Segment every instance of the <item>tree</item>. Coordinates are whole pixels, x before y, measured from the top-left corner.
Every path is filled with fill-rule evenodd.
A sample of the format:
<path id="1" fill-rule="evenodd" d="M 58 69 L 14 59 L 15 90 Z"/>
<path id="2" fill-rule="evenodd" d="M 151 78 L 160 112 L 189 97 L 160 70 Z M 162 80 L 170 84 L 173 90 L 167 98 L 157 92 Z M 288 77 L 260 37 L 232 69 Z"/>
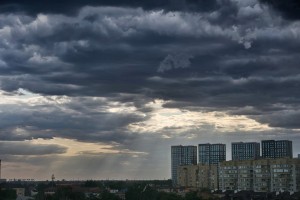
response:
<path id="1" fill-rule="evenodd" d="M 101 200 L 119 200 L 121 199 L 117 196 L 113 194 L 106 190 L 104 190 L 101 195 Z"/>
<path id="2" fill-rule="evenodd" d="M 136 184 L 132 186 L 131 186 L 125 194 L 126 199 L 133 200 L 140 200 L 140 195 L 142 191 L 142 186 L 137 184 Z"/>
<path id="3" fill-rule="evenodd" d="M 202 198 L 198 197 L 197 192 L 190 192 L 186 194 L 185 199 L 186 200 L 202 200 L 200 199 Z"/>
<path id="4" fill-rule="evenodd" d="M 84 187 L 98 187 L 98 183 L 96 181 L 90 180 L 88 180 L 84 183 Z"/>
<path id="5" fill-rule="evenodd" d="M 64 188 L 60 188 L 54 193 L 56 194 L 54 194 L 52 199 L 55 200 L 85 200 L 85 196 L 84 193 L 80 192 L 73 192 L 71 187 L 62 187 Z"/>
<path id="6" fill-rule="evenodd" d="M 158 200 L 182 200 L 184 199 L 180 196 L 174 193 L 159 192 L 157 199 Z"/>
<path id="7" fill-rule="evenodd" d="M 16 191 L 12 189 L 4 189 L 6 190 L 1 190 L 0 193 L 0 200 L 15 200 L 17 197 Z"/>

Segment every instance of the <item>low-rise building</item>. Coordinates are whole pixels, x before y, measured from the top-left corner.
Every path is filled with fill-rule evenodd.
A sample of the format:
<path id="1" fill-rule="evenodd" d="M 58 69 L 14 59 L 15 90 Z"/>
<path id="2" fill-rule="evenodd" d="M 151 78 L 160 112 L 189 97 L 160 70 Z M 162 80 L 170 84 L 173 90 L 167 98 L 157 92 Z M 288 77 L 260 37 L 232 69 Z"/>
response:
<path id="1" fill-rule="evenodd" d="M 247 161 L 242 162 L 241 161 L 237 167 L 237 173 L 238 181 L 237 179 L 238 186 L 237 188 L 239 191 L 244 190 L 253 190 L 253 183 L 254 179 L 253 174 L 253 161 L 249 160 L 245 160 Z"/>
<path id="2" fill-rule="evenodd" d="M 214 189 L 218 189 L 218 166 L 214 165 L 209 165 L 198 163 L 200 164 L 194 165 L 189 165 L 179 166 L 178 169 L 178 179 L 177 179 L 179 188 L 180 187 L 201 188 L 206 188 L 216 190 Z"/>
<path id="3" fill-rule="evenodd" d="M 24 195 L 25 197 L 25 188 L 13 188 L 16 192 L 17 196 L 23 197 Z"/>
<path id="4" fill-rule="evenodd" d="M 207 188 L 213 190 L 217 190 L 218 188 L 218 166 L 216 165 L 208 165 L 198 163 L 198 188 Z"/>
<path id="5" fill-rule="evenodd" d="M 178 171 L 177 174 L 178 174 L 177 178 L 177 182 L 179 187 L 190 187 L 194 188 L 198 187 L 198 165 L 183 165 L 178 167 Z"/>
<path id="6" fill-rule="evenodd" d="M 270 161 L 271 189 L 271 191 L 277 191 L 275 192 L 283 191 L 287 191 L 296 192 L 300 191 L 300 160 L 296 159 L 283 158 Z"/>
<path id="7" fill-rule="evenodd" d="M 280 192 L 285 191 L 296 192 L 300 191 L 300 159 L 284 158 L 280 158 L 278 159 L 264 159 L 256 160 L 234 161 L 227 161 L 220 163 L 219 174 L 219 188 L 222 190 L 252 190 L 256 192 Z"/>
<path id="8" fill-rule="evenodd" d="M 219 168 L 219 189 L 224 190 L 233 190 L 237 189 L 238 185 L 238 162 L 240 161 L 223 161 L 225 162 L 221 162 Z"/>
<path id="9" fill-rule="evenodd" d="M 258 160 L 253 164 L 254 180 L 253 179 L 254 183 L 253 185 L 254 187 L 254 191 L 259 192 L 266 192 L 271 191 L 271 184 L 270 165 L 270 160 L 268 159 L 261 159 L 263 160 Z"/>

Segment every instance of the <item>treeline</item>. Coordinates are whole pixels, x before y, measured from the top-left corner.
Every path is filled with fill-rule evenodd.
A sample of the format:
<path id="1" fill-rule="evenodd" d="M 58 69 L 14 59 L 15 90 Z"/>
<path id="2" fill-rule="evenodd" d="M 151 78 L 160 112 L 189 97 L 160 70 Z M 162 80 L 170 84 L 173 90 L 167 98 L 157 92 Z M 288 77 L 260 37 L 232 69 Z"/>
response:
<path id="1" fill-rule="evenodd" d="M 16 187 L 25 187 L 27 196 L 29 195 L 31 189 L 35 189 L 38 193 L 34 197 L 35 200 L 122 200 L 120 197 L 120 193 L 128 200 L 200 200 L 205 199 L 201 196 L 201 192 L 190 192 L 184 195 L 180 195 L 176 193 L 168 192 L 163 192 L 158 189 L 165 188 L 171 188 L 172 183 L 170 180 L 160 181 L 161 180 L 153 181 L 96 181 L 91 180 L 79 183 L 73 185 L 69 182 L 46 182 L 35 184 L 33 183 L 29 185 L 10 185 L 8 182 L 6 185 L 6 190 L 0 191 L 0 200 L 16 200 L 16 192 L 11 188 Z M 99 193 L 84 194 L 84 191 L 95 191 L 95 188 Z M 56 193 L 50 195 L 45 192 L 52 191 Z M 113 190 L 118 191 L 117 194 L 113 193 Z M 204 198 L 207 199 L 215 199 L 213 198 Z M 67 186 L 62 186 L 65 184 Z"/>

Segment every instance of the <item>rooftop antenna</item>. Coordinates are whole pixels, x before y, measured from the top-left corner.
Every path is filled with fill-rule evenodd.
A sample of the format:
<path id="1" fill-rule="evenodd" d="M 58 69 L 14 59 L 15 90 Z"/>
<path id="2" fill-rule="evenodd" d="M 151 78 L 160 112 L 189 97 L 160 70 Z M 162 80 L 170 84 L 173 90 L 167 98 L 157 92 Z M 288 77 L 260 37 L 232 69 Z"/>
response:
<path id="1" fill-rule="evenodd" d="M 53 173 L 51 177 L 52 181 L 52 189 L 54 187 L 54 183 L 55 177 Z"/>

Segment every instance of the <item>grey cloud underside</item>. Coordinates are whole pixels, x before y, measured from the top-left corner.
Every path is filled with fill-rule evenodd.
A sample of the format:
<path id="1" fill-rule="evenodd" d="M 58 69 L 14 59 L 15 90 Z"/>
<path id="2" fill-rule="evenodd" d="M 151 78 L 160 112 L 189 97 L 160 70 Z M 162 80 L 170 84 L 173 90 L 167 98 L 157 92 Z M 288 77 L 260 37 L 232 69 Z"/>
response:
<path id="1" fill-rule="evenodd" d="M 299 20 L 300 18 L 300 2 L 297 0 L 288 0 L 284 1 L 278 0 L 259 0 L 262 2 L 267 4 L 271 6 L 282 14 L 285 18 L 293 20 Z"/>
<path id="2" fill-rule="evenodd" d="M 75 15 L 81 7 L 86 6 L 110 6 L 131 7 L 135 8 L 139 7 L 148 10 L 157 10 L 161 9 L 167 11 L 178 11 L 201 12 L 210 12 L 218 10 L 223 10 L 223 14 L 228 18 L 231 18 L 230 14 L 233 10 L 232 4 L 230 0 L 211 0 L 209 1 L 203 0 L 145 0 L 141 1 L 137 0 L 87 0 L 83 1 L 77 0 L 56 0 L 39 2 L 32 0 L 25 1 L 19 0 L 6 0 L 0 2 L 0 12 L 25 12 L 34 15 L 40 13 L 59 13 Z M 284 1 L 278 0 L 258 0 L 262 3 L 264 3 L 270 6 L 280 13 L 284 17 L 288 19 L 295 20 L 300 19 L 300 4 L 298 0 L 288 0 Z M 94 16 L 90 16 L 85 19 L 94 20 Z"/>
<path id="3" fill-rule="evenodd" d="M 127 131 L 126 126 L 131 123 L 146 120 L 146 117 L 143 117 L 137 114 L 123 113 L 111 113 L 105 110 L 109 106 L 107 101 L 101 100 L 95 100 L 87 98 L 72 98 L 71 102 L 61 105 L 56 103 L 52 100 L 52 104 L 42 104 L 33 106 L 23 105 L 25 104 L 19 106 L 6 104 L 0 106 L 1 110 L 6 114 L 0 116 L 1 121 L 0 124 L 1 128 L 0 135 L 0 140 L 9 141 L 16 141 L 29 140 L 39 138 L 50 139 L 54 137 L 59 137 L 83 141 L 90 142 L 103 142 L 112 143 L 112 142 L 125 144 L 128 143 L 137 136 Z"/>
<path id="4" fill-rule="evenodd" d="M 24 143 L 16 142 L 0 142 L 0 149 L 1 155 L 40 155 L 59 154 L 66 153 L 67 149 L 67 148 L 62 146 L 56 145 L 40 145 Z"/>
<path id="5" fill-rule="evenodd" d="M 299 22 L 287 22 L 270 12 L 269 8 L 252 1 L 248 4 L 228 1 L 228 6 L 215 9 L 200 10 L 196 13 L 186 12 L 150 11 L 141 9 L 114 7 L 80 7 L 78 14 L 69 16 L 52 14 L 34 16 L 20 13 L 2 14 L 0 21 L 1 36 L 0 47 L 0 59 L 1 89 L 13 94 L 20 88 L 46 96 L 51 95 L 68 96 L 72 98 L 72 102 L 62 105 L 43 105 L 12 107 L 4 104 L 1 108 L 6 114 L 0 116 L 1 131 L 0 140 L 22 140 L 34 138 L 44 138 L 61 137 L 93 142 L 115 142 L 128 145 L 140 135 L 128 132 L 126 128 L 128 124 L 147 120 L 149 116 L 145 117 L 137 114 L 119 113 L 110 113 L 103 107 L 109 107 L 110 101 L 128 104 L 135 107 L 138 111 L 146 114 L 152 112 L 145 104 L 157 98 L 171 101 L 164 106 L 186 109 L 213 110 L 221 110 L 232 114 L 245 115 L 274 127 L 293 128 L 300 128 L 296 122 L 299 117 L 299 63 L 300 34 Z M 107 101 L 99 102 L 90 101 L 94 97 L 105 97 Z M 163 73 L 158 72 L 164 61 L 169 61 L 162 68 Z M 282 111 L 286 114 L 278 118 Z M 18 134 L 20 130 L 25 134 Z"/>
<path id="6" fill-rule="evenodd" d="M 87 0 L 83 1 L 79 0 L 56 0 L 39 2 L 30 0 L 28 1 L 15 0 L 11 1 L 1 1 L 0 8 L 2 12 L 21 11 L 26 12 L 31 14 L 44 13 L 60 13 L 75 14 L 81 7 L 89 5 L 90 6 L 109 6 L 132 7 L 140 7 L 147 10 L 150 9 L 180 10 L 189 11 L 209 11 L 216 10 L 221 8 L 223 4 L 231 2 L 227 0 L 211 0 L 209 1 L 203 0 L 146 0 L 141 1 L 137 0 Z"/>

